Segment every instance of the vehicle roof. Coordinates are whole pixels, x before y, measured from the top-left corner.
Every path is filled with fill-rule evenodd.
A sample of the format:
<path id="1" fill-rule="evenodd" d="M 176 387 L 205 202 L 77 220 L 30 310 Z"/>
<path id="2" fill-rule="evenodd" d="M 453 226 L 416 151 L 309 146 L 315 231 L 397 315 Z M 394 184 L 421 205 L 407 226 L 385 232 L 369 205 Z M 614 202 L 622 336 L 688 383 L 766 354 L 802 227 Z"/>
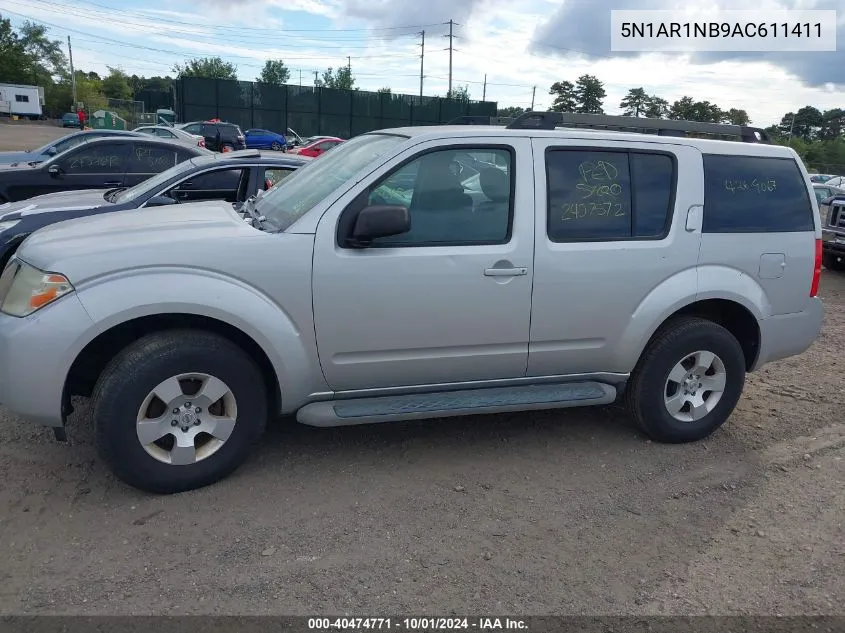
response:
<path id="1" fill-rule="evenodd" d="M 190 160 L 195 166 L 205 166 L 211 164 L 236 165 L 248 162 L 270 165 L 289 166 L 293 165 L 300 166 L 314 159 L 304 156 L 275 152 L 260 152 L 256 150 L 240 150 L 238 151 L 199 156 Z"/>
<path id="2" fill-rule="evenodd" d="M 140 137 L 146 143 L 150 143 L 165 146 L 170 146 L 175 148 L 196 150 L 198 155 L 204 155 L 211 152 L 199 147 L 186 142 L 185 140 L 169 139 L 147 135 L 140 133 L 134 133 L 135 138 Z M 112 139 L 102 138 L 95 138 L 87 142 L 86 146 L 89 146 L 103 143 Z"/>
<path id="3" fill-rule="evenodd" d="M 438 126 L 421 126 L 394 128 L 373 131 L 367 134 L 383 133 L 406 136 L 418 141 L 451 138 L 493 137 L 510 138 L 582 139 L 586 141 L 604 140 L 609 141 L 649 143 L 668 145 L 679 145 L 695 147 L 703 153 L 716 154 L 733 154 L 763 156 L 776 156 L 793 158 L 797 156 L 791 148 L 778 145 L 686 137 L 660 136 L 653 134 L 580 128 L 560 128 L 553 130 L 508 129 L 503 126 L 481 125 L 440 125 Z"/>

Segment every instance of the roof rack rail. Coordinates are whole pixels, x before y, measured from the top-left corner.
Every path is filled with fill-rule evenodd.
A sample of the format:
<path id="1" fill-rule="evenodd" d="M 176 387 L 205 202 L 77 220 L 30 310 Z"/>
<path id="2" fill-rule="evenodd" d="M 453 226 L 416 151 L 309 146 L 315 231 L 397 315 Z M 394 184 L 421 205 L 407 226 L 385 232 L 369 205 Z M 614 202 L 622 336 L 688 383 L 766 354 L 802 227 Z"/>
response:
<path id="1" fill-rule="evenodd" d="M 763 129 L 749 126 L 700 122 L 696 121 L 661 119 L 593 114 L 530 111 L 520 115 L 505 127 L 509 129 L 522 129 L 553 130 L 558 127 L 600 129 L 636 132 L 655 133 L 660 136 L 684 137 L 689 133 L 740 137 L 743 142 L 754 143 L 772 143 Z"/>
<path id="2" fill-rule="evenodd" d="M 504 126 L 515 120 L 513 117 L 504 117 L 480 115 L 466 115 L 457 117 L 449 121 L 444 125 L 481 125 Z"/>

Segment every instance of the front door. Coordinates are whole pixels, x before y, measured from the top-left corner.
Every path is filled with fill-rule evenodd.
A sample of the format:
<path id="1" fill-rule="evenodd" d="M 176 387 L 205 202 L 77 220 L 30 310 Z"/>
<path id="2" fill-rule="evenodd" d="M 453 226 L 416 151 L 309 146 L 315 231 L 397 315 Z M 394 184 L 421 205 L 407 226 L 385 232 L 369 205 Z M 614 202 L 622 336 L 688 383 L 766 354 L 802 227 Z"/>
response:
<path id="1" fill-rule="evenodd" d="M 68 151 L 57 161 L 60 172 L 44 180 L 50 191 L 60 191 L 80 189 L 105 189 L 123 186 L 123 173 L 126 167 L 130 145 L 127 141 L 115 140 L 93 143 L 85 143 Z"/>
<path id="2" fill-rule="evenodd" d="M 319 356 L 327 382 L 334 391 L 519 378 L 526 374 L 533 266 L 534 196 L 530 141 L 526 139 L 477 138 L 446 146 L 433 141 L 408 150 L 350 191 L 324 215 L 317 229 L 313 273 L 313 303 Z M 411 212 L 411 228 L 408 234 L 379 239 L 366 249 L 344 248 L 341 240 L 354 222 L 354 213 L 367 204 L 405 205 Z"/>

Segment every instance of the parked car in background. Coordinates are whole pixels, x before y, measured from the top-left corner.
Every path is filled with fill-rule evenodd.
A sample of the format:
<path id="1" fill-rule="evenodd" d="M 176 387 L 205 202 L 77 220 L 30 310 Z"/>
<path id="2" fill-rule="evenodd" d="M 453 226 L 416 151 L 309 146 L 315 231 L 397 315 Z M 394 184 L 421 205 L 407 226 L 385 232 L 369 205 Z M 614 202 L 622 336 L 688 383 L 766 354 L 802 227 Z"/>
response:
<path id="1" fill-rule="evenodd" d="M 845 176 L 835 176 L 826 180 L 825 180 L 823 184 L 833 187 L 840 188 L 845 188 Z"/>
<path id="2" fill-rule="evenodd" d="M 262 153 L 255 149 L 223 154 L 215 153 L 190 158 L 132 187 L 119 187 L 108 189 L 91 189 L 47 194 L 0 206 L 0 271 L 23 240 L 34 231 L 60 221 L 118 211 L 201 201 L 222 200 L 239 205 L 258 192 L 273 187 L 311 159 L 284 154 Z"/>
<path id="3" fill-rule="evenodd" d="M 70 112 L 64 114 L 61 119 L 63 129 L 64 128 L 70 127 L 79 128 L 79 116 L 75 113 Z"/>
<path id="4" fill-rule="evenodd" d="M 814 183 L 813 188 L 815 195 L 820 206 L 821 206 L 824 201 L 833 196 L 845 194 L 845 188 L 835 187 L 825 183 L 824 184 Z"/>
<path id="5" fill-rule="evenodd" d="M 167 139 L 179 140 L 187 143 L 194 144 L 200 147 L 206 147 L 205 140 L 201 135 L 189 133 L 183 130 L 163 125 L 151 125 L 149 126 L 142 126 L 134 129 L 133 131 Z"/>
<path id="6" fill-rule="evenodd" d="M 36 163 L 44 161 L 69 149 L 93 139 L 108 137 L 141 137 L 141 133 L 121 130 L 86 130 L 69 134 L 33 150 L 0 152 L 0 165 L 24 165 L 28 163 Z"/>
<path id="7" fill-rule="evenodd" d="M 312 157 L 316 157 L 320 156 L 331 149 L 344 142 L 344 140 L 336 137 L 324 137 L 313 141 L 301 147 L 292 148 L 289 153 Z"/>
<path id="8" fill-rule="evenodd" d="M 274 151 L 285 151 L 287 148 L 287 141 L 285 136 L 265 129 L 254 128 L 247 130 L 244 134 L 247 148 L 264 149 L 270 149 Z"/>
<path id="9" fill-rule="evenodd" d="M 38 195 L 62 191 L 98 188 L 112 188 L 135 185 L 190 158 L 209 154 L 208 150 L 176 141 L 153 138 L 143 134 L 132 137 L 111 136 L 92 140 L 74 147 L 44 162 L 0 169 L 0 203 L 20 201 Z"/>
<path id="10" fill-rule="evenodd" d="M 221 122 L 190 122 L 177 127 L 188 133 L 202 136 L 205 140 L 206 148 L 213 151 L 226 152 L 246 149 L 246 139 L 240 127 L 236 124 Z"/>
<path id="11" fill-rule="evenodd" d="M 816 183 L 824 183 L 831 179 L 836 177 L 835 175 L 823 174 L 811 174 L 810 177 L 811 182 Z"/>

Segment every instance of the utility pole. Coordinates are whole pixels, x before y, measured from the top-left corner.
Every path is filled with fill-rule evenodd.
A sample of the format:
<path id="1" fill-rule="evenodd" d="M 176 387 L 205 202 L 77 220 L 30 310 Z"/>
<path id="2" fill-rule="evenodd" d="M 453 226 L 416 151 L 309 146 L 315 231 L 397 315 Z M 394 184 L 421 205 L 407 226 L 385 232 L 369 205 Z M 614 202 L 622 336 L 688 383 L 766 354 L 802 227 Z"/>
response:
<path id="1" fill-rule="evenodd" d="M 487 78 L 487 74 L 485 73 L 484 77 L 482 101 L 486 101 L 486 96 Z"/>
<path id="2" fill-rule="evenodd" d="M 73 65 L 73 61 L 71 43 L 71 39 L 68 35 L 68 46 L 71 77 L 72 89 L 73 111 L 75 111 L 77 104 L 77 94 L 75 74 Z"/>
<path id="3" fill-rule="evenodd" d="M 532 90 L 532 96 L 531 107 L 531 111 L 535 110 L 534 109 L 535 99 L 536 90 L 536 86 L 534 86 Z"/>
<path id="4" fill-rule="evenodd" d="M 421 58 L 420 67 L 420 97 L 424 96 L 423 95 L 424 67 L 425 36 L 425 30 L 422 30 L 420 34 L 421 36 L 421 51 L 420 60 Z"/>
<path id="5" fill-rule="evenodd" d="M 299 69 L 299 85 L 301 88 L 302 84 L 302 71 L 303 70 Z"/>
<path id="6" fill-rule="evenodd" d="M 796 116 L 794 115 L 793 115 L 790 127 L 788 138 L 788 144 L 791 140 L 791 136 L 792 137 L 795 120 Z"/>
<path id="7" fill-rule="evenodd" d="M 318 71 L 315 70 L 314 73 L 315 78 L 314 83 L 315 87 L 317 87 L 318 83 Z"/>
<path id="8" fill-rule="evenodd" d="M 350 72 L 351 72 L 351 56 L 349 56 L 347 57 L 348 61 L 348 66 L 347 66 Z"/>
<path id="9" fill-rule="evenodd" d="M 453 40 L 455 36 L 453 34 L 453 26 L 459 25 L 450 19 L 448 23 L 449 27 L 449 34 L 445 36 L 449 38 L 449 66 L 448 89 L 448 94 L 451 94 L 452 89 L 453 69 Z"/>

